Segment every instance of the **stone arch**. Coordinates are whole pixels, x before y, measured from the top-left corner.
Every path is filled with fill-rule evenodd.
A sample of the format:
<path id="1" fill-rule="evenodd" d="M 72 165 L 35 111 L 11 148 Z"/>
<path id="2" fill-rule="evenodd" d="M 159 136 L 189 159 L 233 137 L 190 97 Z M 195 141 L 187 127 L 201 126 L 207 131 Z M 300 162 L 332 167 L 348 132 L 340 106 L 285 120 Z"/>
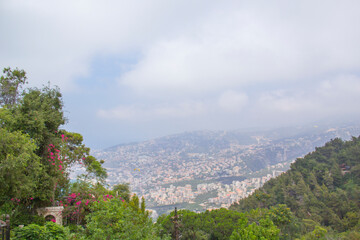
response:
<path id="1" fill-rule="evenodd" d="M 62 216 L 62 212 L 64 208 L 63 206 L 59 206 L 57 207 L 51 207 L 39 208 L 37 209 L 38 215 L 40 215 L 46 218 L 48 216 L 53 216 L 55 219 L 57 224 L 62 225 L 63 221 Z"/>
<path id="2" fill-rule="evenodd" d="M 56 219 L 55 216 L 52 215 L 52 214 L 48 214 L 44 216 L 46 221 L 51 221 L 52 219 Z"/>

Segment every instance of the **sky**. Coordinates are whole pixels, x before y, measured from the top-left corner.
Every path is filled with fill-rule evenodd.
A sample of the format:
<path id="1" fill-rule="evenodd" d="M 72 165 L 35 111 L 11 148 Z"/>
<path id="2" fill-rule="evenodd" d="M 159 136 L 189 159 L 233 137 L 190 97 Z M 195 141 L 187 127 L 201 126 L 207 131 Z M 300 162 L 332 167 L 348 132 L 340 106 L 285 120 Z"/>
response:
<path id="1" fill-rule="evenodd" d="M 29 86 L 40 87 L 44 85 L 59 86 L 63 95 L 65 114 L 68 120 L 65 129 L 83 134 L 86 145 L 94 149 L 100 149 L 123 143 L 146 140 L 157 137 L 194 130 L 217 130 L 250 129 L 310 124 L 330 119 L 342 121 L 352 121 L 360 119 L 359 105 L 360 101 L 360 1 L 354 0 L 334 1 L 330 0 L 318 1 L 269 1 L 157 0 L 98 0 L 0 0 L 0 68 L 9 67 L 23 69 L 27 72 Z"/>

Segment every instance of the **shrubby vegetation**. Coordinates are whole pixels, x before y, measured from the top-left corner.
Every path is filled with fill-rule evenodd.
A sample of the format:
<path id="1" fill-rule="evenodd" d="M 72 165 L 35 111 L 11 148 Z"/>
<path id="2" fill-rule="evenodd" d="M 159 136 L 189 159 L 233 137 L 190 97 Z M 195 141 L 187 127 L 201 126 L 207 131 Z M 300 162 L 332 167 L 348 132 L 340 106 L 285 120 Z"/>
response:
<path id="1" fill-rule="evenodd" d="M 289 229 L 297 229 L 297 222 L 289 208 L 284 205 L 279 205 L 270 209 L 254 209 L 247 212 L 239 212 L 222 208 L 216 210 L 208 211 L 201 213 L 196 213 L 186 210 L 182 210 L 178 211 L 178 216 L 180 224 L 178 230 L 183 239 L 216 239 L 220 240 L 231 239 L 279 239 L 289 236 Z M 169 215 L 160 216 L 157 222 L 162 228 L 162 234 L 168 234 L 175 236 L 176 229 L 174 227 L 173 221 L 175 212 L 173 212 Z"/>
<path id="2" fill-rule="evenodd" d="M 58 88 L 45 87 L 41 88 L 26 88 L 22 90 L 27 78 L 23 70 L 6 68 L 0 79 L 0 216 L 10 213 L 11 217 L 13 239 L 206 239 L 218 240 L 231 239 L 360 239 L 360 137 L 346 142 L 336 139 L 293 163 L 290 170 L 275 179 L 271 180 L 249 197 L 234 204 L 230 209 L 221 209 L 199 213 L 183 210 L 158 217 L 157 224 L 153 224 L 145 208 L 145 200 L 131 195 L 128 184 L 116 184 L 110 191 L 105 184 L 107 174 L 100 161 L 90 155 L 90 149 L 86 147 L 80 134 L 68 132 L 60 127 L 66 123 L 63 111 L 62 97 Z M 36 208 L 57 205 L 64 207 L 64 227 L 51 222 L 47 222 L 36 214 Z M 76 182 L 71 183 L 69 177 L 70 169 L 75 164 L 80 164 L 84 166 L 85 171 Z M 26 225 L 19 229 L 17 225 Z"/>
<path id="3" fill-rule="evenodd" d="M 141 240 L 145 239 L 152 240 L 161 239 L 157 235 L 158 231 L 155 227 L 148 215 L 148 211 L 145 211 L 144 204 L 141 205 L 144 207 L 139 207 L 139 200 L 136 195 L 128 202 L 115 198 L 105 202 L 96 202 L 91 208 L 92 212 L 86 216 L 87 224 L 86 235 L 86 239 L 136 239 Z"/>
<path id="4" fill-rule="evenodd" d="M 58 240 L 67 240 L 70 235 L 66 228 L 55 223 L 51 222 L 47 222 L 45 225 L 41 226 L 42 225 L 32 224 L 28 225 L 22 228 L 16 228 L 14 231 L 14 238 L 16 239 L 47 240 L 51 239 Z"/>

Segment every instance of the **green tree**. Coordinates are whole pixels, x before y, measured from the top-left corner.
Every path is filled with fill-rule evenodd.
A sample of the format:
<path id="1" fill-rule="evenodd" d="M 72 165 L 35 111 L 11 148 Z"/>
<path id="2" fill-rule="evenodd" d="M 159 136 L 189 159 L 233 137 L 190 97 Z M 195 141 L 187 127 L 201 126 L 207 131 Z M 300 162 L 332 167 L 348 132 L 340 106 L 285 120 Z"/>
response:
<path id="1" fill-rule="evenodd" d="M 22 85 L 26 83 L 26 78 L 27 80 L 26 74 L 24 70 L 20 70 L 16 69 L 12 71 L 10 67 L 8 68 L 4 68 L 3 73 L 5 74 L 4 75 L 0 77 L 0 106 L 4 105 L 11 106 L 15 104 L 19 99 L 20 92 L 19 94 L 19 92 L 22 87 Z"/>
<path id="2" fill-rule="evenodd" d="M 86 239 L 103 240 L 121 239 L 146 240 L 146 239 L 151 240 L 160 239 L 157 234 L 157 230 L 151 219 L 145 216 L 142 212 L 135 209 L 125 202 L 116 198 L 105 201 L 96 202 L 91 209 L 93 211 L 86 217 L 87 223 Z"/>
<path id="3" fill-rule="evenodd" d="M 38 146 L 36 154 L 45 160 L 48 154 L 47 148 L 48 149 L 49 144 L 59 145 L 61 141 L 61 138 L 59 134 L 59 127 L 64 124 L 66 120 L 64 119 L 62 96 L 58 88 L 53 88 L 45 87 L 42 89 L 35 88 L 26 90 L 22 99 L 20 99 L 19 103 L 11 109 L 12 118 L 10 122 L 7 123 L 11 130 L 15 131 L 17 130 L 27 134 L 35 141 Z"/>
<path id="4" fill-rule="evenodd" d="M 203 212 L 198 214 L 194 212 L 187 210 L 182 210 L 178 211 L 180 231 L 181 239 L 217 239 L 219 240 L 224 239 L 228 239 L 232 233 L 238 226 L 238 220 L 244 218 L 245 214 L 234 211 L 231 211 L 223 208 L 216 210 Z M 175 229 L 174 226 L 174 211 L 165 217 L 165 215 L 158 217 L 157 224 L 161 226 L 163 235 L 169 234 L 174 236 Z"/>
<path id="5" fill-rule="evenodd" d="M 247 218 L 239 220 L 240 226 L 238 229 L 234 231 L 230 237 L 230 240 L 278 240 L 279 238 L 279 234 L 280 230 L 276 227 L 270 219 L 261 219 L 260 218 L 259 223 L 256 223 L 248 224 Z"/>
<path id="6" fill-rule="evenodd" d="M 95 186 L 100 189 L 99 185 L 104 184 L 107 174 L 100 162 L 90 155 L 90 149 L 83 144 L 83 139 L 80 134 L 68 132 L 59 128 L 67 121 L 64 116 L 62 96 L 58 88 L 45 87 L 41 89 L 35 88 L 27 89 L 20 94 L 21 86 L 26 82 L 26 73 L 22 70 L 13 70 L 9 68 L 4 70 L 5 75 L 0 78 L 0 136 L 0 189 L 5 192 L 0 195 L 0 211 L 8 213 L 15 213 L 14 208 L 24 211 L 22 215 L 32 215 L 34 207 L 48 206 L 62 200 L 68 193 L 70 168 L 75 164 L 81 164 L 86 168 L 85 181 L 96 180 Z"/>
<path id="7" fill-rule="evenodd" d="M 130 190 L 129 183 L 125 183 L 123 184 L 117 184 L 113 186 L 113 195 L 118 196 L 125 200 L 125 201 L 129 201 L 130 199 Z"/>
<path id="8" fill-rule="evenodd" d="M 67 170 L 76 163 L 80 163 L 85 166 L 87 172 L 86 177 L 89 179 L 95 179 L 100 182 L 104 182 L 107 175 L 106 171 L 96 159 L 89 155 L 90 149 L 85 146 L 82 142 L 83 138 L 80 134 L 68 132 L 59 128 L 64 124 L 66 120 L 63 115 L 63 107 L 62 96 L 58 88 L 53 88 L 45 87 L 42 89 L 35 88 L 25 91 L 23 98 L 9 110 L 3 110 L 2 119 L 4 126 L 11 131 L 20 131 L 25 134 L 28 134 L 33 141 L 38 146 L 35 150 L 36 155 L 40 158 L 44 170 L 39 179 L 38 191 L 43 193 L 38 204 L 43 205 L 49 204 L 49 200 L 55 201 L 56 198 L 62 197 L 64 191 L 61 189 L 68 187 L 69 177 L 69 173 Z M 56 159 L 52 162 L 48 160 L 54 157 L 56 154 Z M 11 118 L 8 117 L 8 111 L 11 114 Z"/>
<path id="9" fill-rule="evenodd" d="M 30 205 L 36 198 L 41 196 L 43 194 L 38 191 L 39 180 L 40 176 L 44 173 L 44 169 L 40 161 L 40 159 L 34 152 L 37 148 L 34 142 L 28 136 L 18 132 L 10 132 L 6 129 L 0 128 L 0 206 L 7 201 L 11 201 L 17 204 L 23 204 Z"/>
<path id="10" fill-rule="evenodd" d="M 305 235 L 300 239 L 305 240 L 309 240 L 324 239 L 325 235 L 326 235 L 327 231 L 326 229 L 319 226 L 315 226 L 315 229 L 311 232 Z"/>

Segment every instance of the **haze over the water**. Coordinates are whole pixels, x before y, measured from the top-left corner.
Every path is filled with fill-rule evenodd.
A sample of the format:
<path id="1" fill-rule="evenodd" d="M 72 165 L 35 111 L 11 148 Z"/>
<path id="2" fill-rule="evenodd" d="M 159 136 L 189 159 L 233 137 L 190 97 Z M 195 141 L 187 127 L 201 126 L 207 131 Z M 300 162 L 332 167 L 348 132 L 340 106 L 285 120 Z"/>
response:
<path id="1" fill-rule="evenodd" d="M 132 1 L 109 0 L 103 1 L 82 0 L 76 1 L 12 0 L 0 2 L 0 66 L 24 69 L 28 74 L 30 85 L 39 87 L 44 84 L 59 85 L 63 94 L 68 122 L 66 129 L 83 134 L 86 144 L 93 148 L 102 148 L 125 142 L 137 141 L 179 132 L 204 129 L 212 130 L 257 127 L 273 127 L 305 124 L 331 119 L 342 121 L 352 121 L 359 118 L 360 86 L 360 13 L 360 1 L 218 1 L 154 0 Z"/>

